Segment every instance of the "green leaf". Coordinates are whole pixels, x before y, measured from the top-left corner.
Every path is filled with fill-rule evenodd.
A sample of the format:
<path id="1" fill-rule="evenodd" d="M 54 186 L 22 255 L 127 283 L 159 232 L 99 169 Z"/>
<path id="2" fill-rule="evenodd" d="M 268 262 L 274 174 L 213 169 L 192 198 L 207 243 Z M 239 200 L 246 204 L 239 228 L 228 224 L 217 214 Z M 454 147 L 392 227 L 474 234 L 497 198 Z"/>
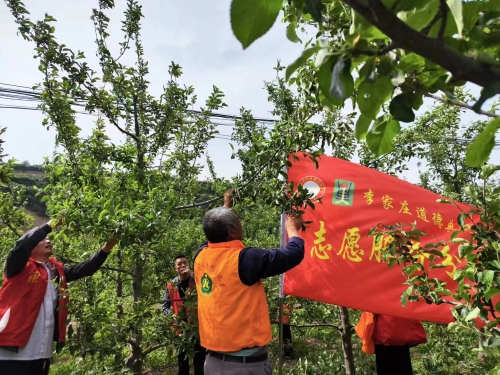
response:
<path id="1" fill-rule="evenodd" d="M 463 25 L 462 6 L 462 0 L 446 0 L 446 2 L 451 11 L 456 23 L 459 36 L 463 35 L 462 34 L 464 23 Z"/>
<path id="2" fill-rule="evenodd" d="M 313 18 L 316 22 L 321 23 L 323 18 L 322 13 L 325 7 L 321 0 L 306 0 L 306 7 L 307 11 Z"/>
<path id="3" fill-rule="evenodd" d="M 435 255 L 441 258 L 444 258 L 443 254 L 440 251 L 436 250 L 425 250 L 424 253 L 426 253 L 430 254 Z"/>
<path id="4" fill-rule="evenodd" d="M 391 80 L 394 86 L 399 86 L 405 82 L 405 76 L 402 70 L 398 69 L 396 69 L 393 77 Z"/>
<path id="5" fill-rule="evenodd" d="M 346 99 L 346 94 L 345 90 L 344 85 L 341 79 L 341 74 L 344 68 L 345 64 L 344 59 L 340 57 L 337 60 L 333 68 L 331 75 L 331 79 L 329 91 L 330 95 L 338 100 L 343 101 Z"/>
<path id="6" fill-rule="evenodd" d="M 494 296 L 500 294 L 500 289 L 495 287 L 491 287 L 485 294 L 485 298 L 487 302 L 488 301 Z"/>
<path id="7" fill-rule="evenodd" d="M 231 24 L 233 32 L 242 45 L 244 49 L 248 48 L 253 42 L 268 32 L 275 22 L 282 7 L 282 0 L 255 0 L 251 1 L 245 0 L 232 0 L 230 11 Z"/>
<path id="8" fill-rule="evenodd" d="M 470 31 L 479 19 L 479 15 L 482 9 L 483 4 L 480 2 L 466 2 L 462 3 L 463 11 L 462 10 L 464 28 L 468 31 Z"/>
<path id="9" fill-rule="evenodd" d="M 334 66 L 338 60 L 338 56 L 330 56 L 325 59 L 318 72 L 318 86 L 326 101 L 330 103 L 330 105 L 334 106 L 338 106 L 342 105 L 342 101 L 335 98 L 330 94 L 330 89 L 332 81 L 332 71 Z"/>
<path id="10" fill-rule="evenodd" d="M 387 76 L 379 79 L 372 83 L 366 81 L 362 82 L 358 89 L 357 98 L 357 103 L 362 114 L 372 119 L 375 119 L 382 106 L 392 94 L 394 87 L 391 82 L 391 78 Z"/>
<path id="11" fill-rule="evenodd" d="M 413 290 L 413 287 L 411 286 L 409 286 L 407 290 L 404 291 L 400 298 L 400 302 L 403 307 L 405 307 L 408 300 L 408 297 L 412 294 Z"/>
<path id="12" fill-rule="evenodd" d="M 291 64 L 287 67 L 285 77 L 286 81 L 288 81 L 293 73 L 301 66 L 305 64 L 305 63 L 313 54 L 317 52 L 321 49 L 319 46 L 315 46 L 307 49 L 303 51 L 301 56 Z"/>
<path id="13" fill-rule="evenodd" d="M 411 73 L 425 66 L 425 60 L 423 57 L 413 53 L 410 53 L 403 57 L 400 61 L 397 67 L 401 70 L 406 73 Z"/>
<path id="14" fill-rule="evenodd" d="M 296 31 L 296 25 L 291 23 L 287 25 L 286 31 L 286 35 L 287 39 L 294 43 L 302 43 L 301 39 L 297 36 Z"/>
<path id="15" fill-rule="evenodd" d="M 378 156 L 386 154 L 390 152 L 394 149 L 393 142 L 394 137 L 400 132 L 400 126 L 399 122 L 388 115 L 383 115 L 377 119 L 369 131 L 366 136 L 366 143 L 370 150 Z"/>
<path id="16" fill-rule="evenodd" d="M 486 86 L 481 90 L 479 99 L 477 101 L 473 106 L 472 108 L 476 113 L 480 113 L 482 105 L 489 99 L 491 98 L 500 92 L 500 81 L 493 81 L 493 82 Z M 491 62 L 491 61 L 486 62 L 495 64 L 497 62 L 495 61 Z"/>
<path id="17" fill-rule="evenodd" d="M 465 161 L 468 166 L 473 167 L 479 167 L 487 161 L 495 144 L 495 134 L 500 127 L 500 118 L 495 118 L 490 122 L 476 138 L 467 148 Z"/>
<path id="18" fill-rule="evenodd" d="M 464 212 L 461 212 L 458 216 L 457 221 L 460 227 L 463 229 L 465 228 L 465 220 L 467 216 L 468 215 Z"/>
<path id="19" fill-rule="evenodd" d="M 402 20 L 409 26 L 415 30 L 420 31 L 430 23 L 435 17 L 439 9 L 439 0 L 431 0 L 426 2 L 424 6 L 420 8 L 415 7 L 412 11 L 400 12 L 398 13 L 398 17 Z"/>
<path id="20" fill-rule="evenodd" d="M 466 321 L 470 321 L 475 319 L 479 316 L 480 312 L 480 311 L 479 307 L 475 307 L 468 315 L 467 314 Z"/>
<path id="21" fill-rule="evenodd" d="M 365 138 L 372 120 L 372 119 L 368 117 L 361 114 L 358 119 L 356 123 L 355 130 L 355 136 L 358 141 L 360 141 Z"/>
<path id="22" fill-rule="evenodd" d="M 389 110 L 394 119 L 403 122 L 413 122 L 415 119 L 415 115 L 411 106 L 412 104 L 412 98 L 411 94 L 403 93 L 393 98 L 389 106 Z"/>
<path id="23" fill-rule="evenodd" d="M 497 171 L 500 170 L 500 165 L 487 164 L 482 167 L 481 177 L 484 181 L 485 180 L 487 179 Z"/>
<path id="24" fill-rule="evenodd" d="M 349 60 L 344 61 L 342 58 L 338 58 L 335 64 L 331 73 L 331 79 L 329 91 L 330 95 L 334 98 L 343 102 L 346 98 L 352 96 L 354 89 L 354 83 L 350 70 L 351 61 Z"/>

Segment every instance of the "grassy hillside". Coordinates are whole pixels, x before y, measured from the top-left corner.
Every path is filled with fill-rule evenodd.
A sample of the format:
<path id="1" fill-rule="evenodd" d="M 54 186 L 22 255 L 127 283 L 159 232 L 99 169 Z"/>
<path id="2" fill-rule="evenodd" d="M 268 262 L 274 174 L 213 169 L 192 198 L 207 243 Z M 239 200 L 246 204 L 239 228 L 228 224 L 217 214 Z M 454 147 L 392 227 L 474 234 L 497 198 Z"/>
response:
<path id="1" fill-rule="evenodd" d="M 26 196 L 27 202 L 26 207 L 26 211 L 35 218 L 35 225 L 40 225 L 47 221 L 48 216 L 47 215 L 45 203 L 41 202 L 42 195 L 36 196 L 37 191 L 35 190 L 34 186 L 41 188 L 46 185 L 43 172 L 40 166 L 23 164 L 14 166 L 14 177 L 12 178 L 12 182 L 23 186 L 26 188 Z"/>

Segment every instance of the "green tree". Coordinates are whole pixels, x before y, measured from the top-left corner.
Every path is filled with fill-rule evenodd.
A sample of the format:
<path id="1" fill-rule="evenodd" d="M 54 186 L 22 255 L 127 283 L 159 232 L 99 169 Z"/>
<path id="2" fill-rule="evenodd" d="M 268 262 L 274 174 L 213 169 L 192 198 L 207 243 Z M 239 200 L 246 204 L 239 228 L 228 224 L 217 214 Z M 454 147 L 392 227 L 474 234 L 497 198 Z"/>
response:
<path id="1" fill-rule="evenodd" d="M 411 171 L 414 175 L 418 172 L 420 186 L 439 194 L 444 194 L 461 202 L 466 202 L 467 200 L 464 194 L 464 187 L 480 183 L 480 168 L 470 167 L 465 163 L 465 156 L 467 147 L 487 125 L 488 121 L 475 121 L 469 124 L 463 124 L 462 116 L 467 113 L 463 108 L 442 103 L 435 103 L 432 107 L 399 134 L 394 140 L 395 150 L 391 153 L 375 159 L 364 144 L 360 149 L 360 163 L 366 166 L 371 167 L 389 174 L 398 175 L 408 171 L 408 163 L 420 165 L 423 171 Z M 475 99 L 458 88 L 456 97 L 465 102 Z"/>
<path id="2" fill-rule="evenodd" d="M 379 156 L 394 150 L 392 140 L 401 130 L 400 122 L 413 122 L 425 96 L 464 107 L 495 118 L 469 147 L 466 157 L 468 166 L 479 167 L 488 159 L 494 144 L 495 133 L 500 126 L 498 115 L 481 110 L 485 101 L 500 92 L 500 73 L 497 38 L 499 32 L 498 1 L 426 0 L 417 1 L 407 0 L 258 0 L 250 3 L 244 0 L 233 0 L 231 6 L 231 21 L 233 32 L 245 49 L 272 27 L 283 8 L 288 38 L 292 42 L 300 42 L 295 29 L 312 24 L 319 32 L 305 44 L 306 48 L 300 57 L 287 68 L 286 80 L 303 87 L 299 68 L 305 65 L 313 72 L 314 80 L 308 87 L 316 102 L 327 108 L 342 106 L 349 97 L 361 113 L 356 124 L 356 135 L 359 140 L 365 139 L 370 150 Z M 454 90 L 468 82 L 475 83 L 483 88 L 480 97 L 472 107 L 454 97 Z M 438 91 L 444 92 L 445 97 L 434 95 Z M 297 78 L 290 77 L 299 69 Z M 386 111 L 384 103 L 390 103 Z M 314 64 L 309 63 L 314 55 Z"/>
<path id="3" fill-rule="evenodd" d="M 124 40 L 118 57 L 113 57 L 107 45 L 109 19 L 105 13 L 114 6 L 113 1 L 100 1 L 92 12 L 100 67 L 99 73 L 88 65 L 83 54 L 58 43 L 55 37 L 54 19 L 48 14 L 44 20 L 34 22 L 29 19 L 27 10 L 22 2 L 14 0 L 7 3 L 23 37 L 34 44 L 40 71 L 44 74 L 41 108 L 45 114 L 44 126 L 56 128 L 56 142 L 63 150 L 45 162 L 44 169 L 48 184 L 42 191 L 50 216 L 63 218 L 64 226 L 54 234 L 58 258 L 67 263 L 79 261 L 101 242 L 113 236 L 119 236 L 120 246 L 102 269 L 102 276 L 75 283 L 70 287 L 72 298 L 70 338 L 67 350 L 73 355 L 92 356 L 103 372 L 121 372 L 124 366 L 134 373 L 140 373 L 155 351 L 169 347 L 174 340 L 171 318 L 163 317 L 158 307 L 166 281 L 172 276 L 172 258 L 178 253 L 192 254 L 203 239 L 199 223 L 204 210 L 218 200 L 228 183 L 216 178 L 210 184 L 216 198 L 192 204 L 203 188 L 198 181 L 202 168 L 199 158 L 207 153 L 207 142 L 217 134 L 216 125 L 210 120 L 212 112 L 224 106 L 222 93 L 216 87 L 199 112 L 191 111 L 196 102 L 193 87 L 182 87 L 177 81 L 182 73 L 182 68 L 173 62 L 168 71 L 170 77 L 160 98 L 148 94 L 148 68 L 141 41 L 141 5 L 133 0 L 128 0 L 122 29 Z M 328 114 L 322 125 L 311 124 L 308 120 L 322 108 L 309 106 L 304 93 L 295 98 L 289 90 L 283 90 L 284 79 L 268 85 L 269 94 L 281 119 L 268 131 L 261 128 L 245 109 L 232 134 L 240 147 L 234 154 L 243 164 L 243 175 L 232 182 L 240 199 L 261 197 L 264 205 L 295 210 L 307 197 L 307 190 L 301 189 L 290 198 L 285 195 L 286 184 L 277 179 L 292 152 L 310 152 L 314 160 L 324 148 L 334 144 L 331 128 L 339 115 Z M 83 103 L 87 111 L 97 115 L 92 135 L 82 137 L 75 116 L 74 103 Z M 176 340 L 179 348 L 187 345 L 196 323 L 182 324 L 183 340 Z M 122 134 L 124 142 L 113 142 L 105 133 L 106 124 L 113 126 Z M 125 66 L 119 60 L 129 50 L 135 55 L 135 66 Z"/>
<path id="4" fill-rule="evenodd" d="M 22 233 L 20 229 L 30 226 L 32 222 L 32 218 L 25 214 L 24 209 L 26 202 L 24 198 L 25 194 L 25 189 L 21 186 L 12 183 L 14 159 L 11 159 L 6 162 L 2 161 L 7 155 L 3 154 L 3 145 L 4 141 L 0 139 L 0 259 L 3 261 L 6 252 L 5 250 L 10 248 L 17 237 Z M 0 128 L 0 137 L 6 130 L 6 128 Z"/>

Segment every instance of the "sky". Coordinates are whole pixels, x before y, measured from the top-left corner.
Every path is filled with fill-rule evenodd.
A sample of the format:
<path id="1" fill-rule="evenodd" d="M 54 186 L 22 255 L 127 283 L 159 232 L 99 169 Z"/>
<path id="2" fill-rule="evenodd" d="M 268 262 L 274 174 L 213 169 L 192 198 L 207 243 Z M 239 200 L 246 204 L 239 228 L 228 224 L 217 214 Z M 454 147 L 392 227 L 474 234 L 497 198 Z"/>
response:
<path id="1" fill-rule="evenodd" d="M 237 115 L 242 107 L 251 110 L 255 117 L 273 118 L 270 113 L 272 106 L 267 99 L 264 82 L 273 80 L 276 75 L 274 68 L 278 59 L 286 66 L 294 61 L 301 53 L 303 46 L 289 42 L 285 36 L 285 25 L 279 22 L 262 38 L 244 51 L 232 33 L 229 18 L 230 0 L 196 0 L 188 2 L 181 2 L 170 0 L 143 0 L 143 22 L 142 37 L 146 60 L 149 60 L 151 91 L 154 95 L 159 95 L 168 79 L 168 67 L 172 61 L 182 66 L 184 74 L 180 83 L 194 86 L 201 106 L 215 85 L 224 92 L 227 107 L 218 112 Z M 97 6 L 97 0 L 90 2 L 72 2 L 60 0 L 24 0 L 25 5 L 30 12 L 32 21 L 42 19 L 47 12 L 56 19 L 56 35 L 60 43 L 64 43 L 74 51 L 83 50 L 91 67 L 98 68 L 95 52 L 94 29 L 90 19 L 92 7 Z M 6 154 L 20 161 L 28 161 L 33 164 L 41 163 L 44 157 L 50 157 L 54 151 L 55 132 L 42 127 L 42 112 L 0 108 L 0 127 L 8 127 L 4 136 Z M 17 35 L 17 27 L 6 5 L 0 3 L 0 33 L 2 41 L 0 52 L 0 83 L 32 87 L 43 79 L 34 58 L 33 44 Z M 231 177 L 241 172 L 239 162 L 230 159 L 232 151 L 228 140 L 215 139 L 209 142 L 209 153 L 219 177 Z M 123 38 L 120 27 L 126 0 L 116 0 L 116 9 L 108 13 L 111 20 L 109 44 L 116 53 Z M 89 135 L 93 126 L 94 116 L 78 115 L 78 124 L 82 129 L 82 135 Z M 112 140 L 120 142 L 121 136 L 115 128 L 109 126 L 107 131 Z M 480 117 L 472 113 L 465 116 L 464 121 L 473 121 Z M 408 179 L 414 180 L 416 164 L 412 164 Z M 0 104 L 19 105 L 20 102 L 0 100 Z M 230 134 L 230 127 L 220 127 L 221 134 Z M 500 154 L 496 151 L 492 158 L 500 162 Z M 124 63 L 134 63 L 125 56 Z"/>

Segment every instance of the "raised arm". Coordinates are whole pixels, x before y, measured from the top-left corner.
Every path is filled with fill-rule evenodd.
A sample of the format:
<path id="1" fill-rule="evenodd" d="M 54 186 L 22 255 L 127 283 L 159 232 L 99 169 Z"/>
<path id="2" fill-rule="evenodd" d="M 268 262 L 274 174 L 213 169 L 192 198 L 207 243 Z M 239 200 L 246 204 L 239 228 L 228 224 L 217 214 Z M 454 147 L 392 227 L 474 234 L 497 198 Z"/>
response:
<path id="1" fill-rule="evenodd" d="M 284 273 L 300 264 L 304 257 L 304 240 L 299 237 L 298 230 L 302 227 L 302 222 L 301 218 L 297 216 L 293 217 L 289 216 L 285 224 L 285 228 L 289 237 L 289 241 L 284 249 L 273 249 L 267 250 L 256 248 L 248 248 L 241 251 L 239 258 L 239 269 L 238 269 L 240 280 L 246 285 L 251 286 L 263 278 L 274 276 Z"/>
<path id="2" fill-rule="evenodd" d="M 52 231 L 52 228 L 50 222 L 30 230 L 23 235 L 18 241 L 17 239 L 15 246 L 10 251 L 7 257 L 4 271 L 7 278 L 10 278 L 18 274 L 22 271 L 29 259 L 32 251 L 38 244 L 41 241 Z"/>
<path id="3" fill-rule="evenodd" d="M 110 241 L 105 244 L 100 251 L 93 254 L 90 258 L 83 262 L 77 264 L 73 266 L 64 266 L 64 271 L 67 283 L 78 280 L 82 278 L 91 276 L 100 269 L 103 264 L 107 258 L 110 252 L 117 242 L 115 241 Z"/>

